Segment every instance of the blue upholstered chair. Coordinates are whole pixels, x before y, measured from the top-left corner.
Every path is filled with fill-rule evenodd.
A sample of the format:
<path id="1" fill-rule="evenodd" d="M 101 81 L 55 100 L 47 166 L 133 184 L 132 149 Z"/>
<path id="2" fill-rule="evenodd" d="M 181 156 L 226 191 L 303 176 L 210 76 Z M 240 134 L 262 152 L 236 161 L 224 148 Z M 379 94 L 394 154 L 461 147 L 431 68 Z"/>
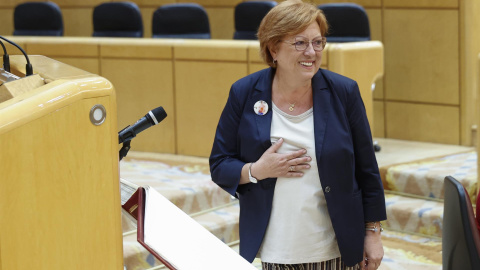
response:
<path id="1" fill-rule="evenodd" d="M 137 5 L 131 2 L 106 2 L 95 7 L 93 13 L 93 25 L 94 29 L 93 34 L 94 37 L 143 37 L 143 23 L 140 11 Z"/>
<path id="2" fill-rule="evenodd" d="M 238 4 L 235 8 L 234 19 L 235 17 L 235 26 L 234 39 L 253 40 L 257 39 L 256 35 L 260 24 L 265 15 L 270 11 L 270 9 L 277 5 L 277 2 L 273 1 L 250 1 L 244 2 Z"/>
<path id="3" fill-rule="evenodd" d="M 334 3 L 330 4 L 323 4 L 318 6 L 324 13 L 329 24 L 329 31 L 326 36 L 328 42 L 349 42 L 366 41 L 370 40 L 370 30 L 368 16 L 363 7 L 359 5 L 351 3 Z"/>
<path id="4" fill-rule="evenodd" d="M 467 192 L 460 182 L 450 176 L 446 176 L 444 184 L 444 209 L 442 235 L 442 244 L 443 270 L 476 270 L 480 269 L 480 237 L 478 232 L 471 202 Z"/>
<path id="5" fill-rule="evenodd" d="M 161 6 L 154 12 L 152 22 L 152 38 L 177 38 L 200 39 L 209 39 L 211 38 L 209 21 L 208 16 L 204 8 L 198 4 L 190 3 L 180 3 L 176 4 L 169 4 Z"/>
<path id="6" fill-rule="evenodd" d="M 14 30 L 13 35 L 18 36 L 63 36 L 64 29 L 62 16 L 60 8 L 54 2 L 26 2 L 16 6 L 14 12 Z"/>

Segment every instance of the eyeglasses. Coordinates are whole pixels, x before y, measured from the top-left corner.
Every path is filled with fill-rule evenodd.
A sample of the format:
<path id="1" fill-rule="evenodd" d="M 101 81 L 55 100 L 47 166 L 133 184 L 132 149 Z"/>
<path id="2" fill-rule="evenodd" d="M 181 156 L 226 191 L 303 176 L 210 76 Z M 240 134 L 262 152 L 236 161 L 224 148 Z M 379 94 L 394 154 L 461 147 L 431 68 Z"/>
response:
<path id="1" fill-rule="evenodd" d="M 326 44 L 327 41 L 325 37 L 315 38 L 314 40 L 310 41 L 306 38 L 296 37 L 294 43 L 293 43 L 286 41 L 282 41 L 290 45 L 294 45 L 296 50 L 299 51 L 305 51 L 308 47 L 310 43 L 311 43 L 314 50 L 317 51 L 321 51 L 325 48 Z"/>

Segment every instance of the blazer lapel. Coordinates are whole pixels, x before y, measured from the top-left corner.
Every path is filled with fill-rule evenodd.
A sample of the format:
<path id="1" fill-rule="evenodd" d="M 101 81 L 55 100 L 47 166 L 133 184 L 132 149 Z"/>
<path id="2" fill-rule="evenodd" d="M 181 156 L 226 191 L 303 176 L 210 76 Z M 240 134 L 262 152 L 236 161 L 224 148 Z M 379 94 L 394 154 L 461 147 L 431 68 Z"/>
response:
<path id="1" fill-rule="evenodd" d="M 314 122 L 315 144 L 317 161 L 320 161 L 325 134 L 327 121 L 331 107 L 331 94 L 327 83 L 320 69 L 320 71 L 312 78 Z M 271 146 L 270 135 L 272 116 L 272 100 L 271 91 L 273 74 L 274 70 L 270 67 L 259 80 L 255 86 L 255 90 L 251 97 L 249 103 L 251 108 L 245 108 L 253 111 L 254 104 L 258 101 L 263 100 L 268 104 L 269 108 L 267 114 L 263 115 L 254 115 L 255 120 L 259 137 L 266 149 Z"/>
<path id="2" fill-rule="evenodd" d="M 325 136 L 326 126 L 331 108 L 331 94 L 327 83 L 320 69 L 312 79 L 313 99 L 314 126 L 315 140 L 315 149 L 317 162 L 321 161 L 321 155 Z"/>
<path id="3" fill-rule="evenodd" d="M 246 109 L 252 110 L 256 102 L 261 100 L 265 101 L 268 105 L 268 111 L 265 115 L 261 115 L 253 114 L 257 125 L 257 129 L 259 136 L 260 140 L 267 150 L 271 146 L 270 135 L 272 116 L 272 95 L 271 93 L 272 81 L 274 70 L 271 68 L 269 68 L 258 81 L 255 86 L 255 90 L 252 96 L 250 101 L 251 107 Z"/>

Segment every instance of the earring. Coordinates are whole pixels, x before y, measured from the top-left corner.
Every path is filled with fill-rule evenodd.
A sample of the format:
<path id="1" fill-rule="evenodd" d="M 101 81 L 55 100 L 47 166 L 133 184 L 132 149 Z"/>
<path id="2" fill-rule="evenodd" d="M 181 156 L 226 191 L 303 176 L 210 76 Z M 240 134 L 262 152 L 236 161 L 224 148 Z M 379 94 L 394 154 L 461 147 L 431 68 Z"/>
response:
<path id="1" fill-rule="evenodd" d="M 273 64 L 276 65 L 277 64 L 277 60 L 275 59 L 273 59 Z"/>

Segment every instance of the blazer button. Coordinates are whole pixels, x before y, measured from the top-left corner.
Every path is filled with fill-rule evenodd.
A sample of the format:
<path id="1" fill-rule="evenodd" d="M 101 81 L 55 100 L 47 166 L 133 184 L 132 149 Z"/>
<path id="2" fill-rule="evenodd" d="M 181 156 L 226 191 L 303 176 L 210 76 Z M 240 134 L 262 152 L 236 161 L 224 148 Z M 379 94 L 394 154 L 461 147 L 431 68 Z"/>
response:
<path id="1" fill-rule="evenodd" d="M 330 192 L 330 188 L 328 185 L 325 189 L 325 193 L 329 193 Z"/>

